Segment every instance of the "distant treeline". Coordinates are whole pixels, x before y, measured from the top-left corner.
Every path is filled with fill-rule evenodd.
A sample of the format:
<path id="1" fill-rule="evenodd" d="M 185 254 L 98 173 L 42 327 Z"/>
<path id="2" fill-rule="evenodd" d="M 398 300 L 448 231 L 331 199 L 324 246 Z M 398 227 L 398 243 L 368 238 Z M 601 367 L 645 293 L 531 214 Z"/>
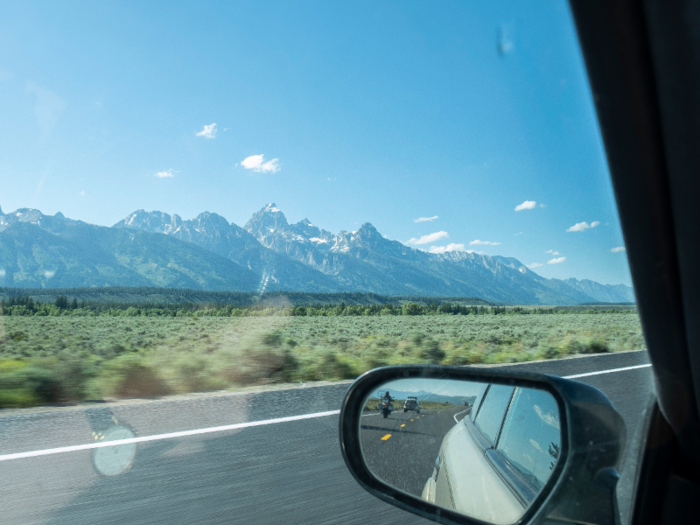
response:
<path id="1" fill-rule="evenodd" d="M 447 301 L 467 305 L 492 305 L 492 303 L 476 297 L 451 297 L 385 296 L 372 293 L 316 293 L 276 291 L 259 294 L 248 292 L 218 292 L 184 289 L 149 287 L 112 287 L 90 288 L 32 289 L 0 287 L 0 297 L 8 300 L 12 297 L 26 296 L 43 303 L 53 303 L 59 297 L 67 297 L 76 298 L 78 302 L 139 305 L 146 307 L 153 305 L 169 305 L 212 304 L 238 306 L 254 306 L 265 305 L 269 307 L 336 305 L 343 303 L 347 305 L 380 305 L 391 304 L 398 306 L 406 302 L 415 302 L 421 304 L 435 301 L 442 303 Z"/>
<path id="2" fill-rule="evenodd" d="M 381 304 L 355 305 L 343 303 L 337 304 L 316 304 L 305 306 L 272 306 L 262 303 L 251 306 L 241 306 L 233 304 L 209 303 L 187 303 L 165 304 L 139 303 L 91 302 L 60 294 L 53 302 L 44 302 L 34 299 L 28 295 L 13 296 L 0 300 L 0 315 L 21 316 L 74 316 L 155 317 L 191 317 L 208 316 L 215 317 L 282 316 L 308 317 L 319 316 L 403 316 L 432 315 L 538 315 L 542 314 L 607 313 L 636 314 L 636 308 L 554 308 L 465 305 L 448 301 L 440 302 L 435 301 L 422 304 L 410 301 L 397 305 L 391 303 Z"/>

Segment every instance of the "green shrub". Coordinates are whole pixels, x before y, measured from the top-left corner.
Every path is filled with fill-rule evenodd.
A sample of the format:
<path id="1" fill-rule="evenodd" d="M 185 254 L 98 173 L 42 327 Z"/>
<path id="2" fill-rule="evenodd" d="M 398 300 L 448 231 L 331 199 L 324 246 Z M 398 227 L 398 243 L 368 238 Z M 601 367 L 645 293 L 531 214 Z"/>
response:
<path id="1" fill-rule="evenodd" d="M 438 342 L 433 340 L 429 340 L 424 343 L 420 353 L 421 358 L 428 361 L 433 364 L 439 364 L 445 356 L 445 352 L 441 349 Z"/>
<path id="2" fill-rule="evenodd" d="M 42 404 L 41 399 L 37 398 L 29 388 L 13 389 L 7 389 L 0 387 L 0 408 L 26 408 Z"/>
<path id="3" fill-rule="evenodd" d="M 21 365 L 0 373 L 0 407 L 18 407 L 31 406 L 39 404 L 54 403 L 62 400 L 62 390 L 60 382 L 54 376 L 51 371 L 36 365 L 25 366 Z"/>
<path id="4" fill-rule="evenodd" d="M 24 341 L 27 339 L 27 335 L 25 332 L 21 331 L 16 331 L 9 334 L 9 339 L 15 342 L 19 342 Z"/>
<path id="5" fill-rule="evenodd" d="M 88 385 L 93 378 L 97 376 L 97 367 L 94 359 L 86 358 L 82 358 L 70 355 L 66 356 L 64 354 L 51 368 L 57 381 L 60 383 L 63 400 L 72 401 L 78 401 L 83 400 L 89 397 L 88 390 Z"/>
<path id="6" fill-rule="evenodd" d="M 126 398 L 148 397 L 166 395 L 170 390 L 157 372 L 148 364 L 143 356 L 136 354 L 126 354 L 109 361 L 100 377 L 103 394 L 107 397 Z"/>
<path id="7" fill-rule="evenodd" d="M 562 345 L 563 347 L 564 353 L 569 354 L 574 354 L 585 353 L 586 349 L 586 344 L 574 338 L 570 338 Z"/>
<path id="8" fill-rule="evenodd" d="M 561 356 L 560 355 L 560 351 L 558 348 L 551 346 L 546 346 L 541 352 L 542 357 L 545 359 L 556 359 Z"/>
<path id="9" fill-rule="evenodd" d="M 421 314 L 421 306 L 413 302 L 409 302 L 403 305 L 403 314 L 409 316 L 415 316 Z"/>
<path id="10" fill-rule="evenodd" d="M 594 339 L 587 344 L 584 348 L 583 353 L 587 353 L 591 354 L 596 353 L 606 353 L 610 351 L 608 345 L 600 340 Z"/>
<path id="11" fill-rule="evenodd" d="M 213 389 L 217 383 L 209 368 L 207 360 L 202 356 L 189 352 L 179 356 L 172 362 L 170 369 L 173 377 L 171 379 L 172 388 L 176 391 L 184 393 L 205 391 Z"/>

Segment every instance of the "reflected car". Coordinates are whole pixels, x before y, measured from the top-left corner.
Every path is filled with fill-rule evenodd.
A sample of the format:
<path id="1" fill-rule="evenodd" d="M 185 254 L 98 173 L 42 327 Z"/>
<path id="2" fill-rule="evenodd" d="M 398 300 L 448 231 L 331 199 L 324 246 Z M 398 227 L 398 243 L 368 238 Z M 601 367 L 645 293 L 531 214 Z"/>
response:
<path id="1" fill-rule="evenodd" d="M 547 482 L 558 459 L 561 445 L 561 434 L 559 420 L 559 409 L 553 396 L 544 391 L 499 385 L 488 385 L 476 400 L 470 413 L 455 425 L 444 438 L 431 476 L 425 484 L 422 495 L 425 501 L 495 524 L 507 524 L 516 522 Z"/>
<path id="2" fill-rule="evenodd" d="M 406 400 L 404 404 L 403 410 L 404 412 L 413 411 L 420 413 L 420 405 L 418 401 L 417 397 L 409 396 Z"/>

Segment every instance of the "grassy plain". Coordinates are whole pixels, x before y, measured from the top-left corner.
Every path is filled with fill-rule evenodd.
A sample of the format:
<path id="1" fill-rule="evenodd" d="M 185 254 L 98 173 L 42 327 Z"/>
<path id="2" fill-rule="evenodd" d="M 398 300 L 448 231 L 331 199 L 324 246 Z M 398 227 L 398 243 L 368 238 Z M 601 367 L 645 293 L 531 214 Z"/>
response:
<path id="1" fill-rule="evenodd" d="M 237 388 L 256 384 L 287 383 L 353 378 L 376 366 L 407 363 L 439 363 L 456 365 L 515 362 L 554 358 L 581 353 L 609 352 L 645 348 L 637 314 L 578 313 L 563 315 L 457 315 L 346 317 L 66 317 L 0 317 L 0 407 L 29 406 L 59 401 L 148 396 Z"/>
<path id="2" fill-rule="evenodd" d="M 447 402 L 439 402 L 422 400 L 420 403 L 420 408 L 424 410 L 441 410 L 453 408 L 457 405 Z M 364 411 L 377 411 L 377 406 L 380 401 L 380 398 L 368 398 L 365 404 Z M 402 412 L 405 399 L 395 399 L 392 404 L 393 404 L 395 412 Z"/>

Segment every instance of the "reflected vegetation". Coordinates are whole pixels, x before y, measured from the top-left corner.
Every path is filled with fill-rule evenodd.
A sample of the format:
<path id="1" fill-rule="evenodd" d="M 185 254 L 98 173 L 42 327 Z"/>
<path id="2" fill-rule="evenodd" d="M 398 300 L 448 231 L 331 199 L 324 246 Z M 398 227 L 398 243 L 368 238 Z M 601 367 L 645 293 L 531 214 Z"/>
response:
<path id="1" fill-rule="evenodd" d="M 403 379 L 386 383 L 367 399 L 361 418 L 361 439 L 364 458 L 370 470 L 389 485 L 442 507 L 495 524 L 515 523 L 521 517 L 547 483 L 559 459 L 561 451 L 561 430 L 558 404 L 552 395 L 543 390 L 454 380 L 426 379 Z M 387 416 L 385 408 L 388 399 L 395 408 Z"/>

